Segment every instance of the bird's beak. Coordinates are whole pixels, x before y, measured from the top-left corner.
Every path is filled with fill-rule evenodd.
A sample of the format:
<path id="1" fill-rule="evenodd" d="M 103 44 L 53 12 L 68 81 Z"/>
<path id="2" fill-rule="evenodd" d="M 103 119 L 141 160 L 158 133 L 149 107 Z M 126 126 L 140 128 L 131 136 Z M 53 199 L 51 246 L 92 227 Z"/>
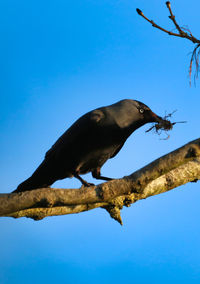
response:
<path id="1" fill-rule="evenodd" d="M 163 119 L 159 116 L 157 115 L 153 112 L 151 112 L 151 118 L 152 118 L 151 122 L 155 122 L 160 123 Z"/>

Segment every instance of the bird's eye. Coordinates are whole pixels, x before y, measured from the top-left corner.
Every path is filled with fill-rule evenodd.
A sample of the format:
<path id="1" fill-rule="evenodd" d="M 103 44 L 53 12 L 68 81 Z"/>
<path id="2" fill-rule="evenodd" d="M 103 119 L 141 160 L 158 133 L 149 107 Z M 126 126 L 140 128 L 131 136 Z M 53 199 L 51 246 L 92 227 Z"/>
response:
<path id="1" fill-rule="evenodd" d="M 142 108 L 140 108 L 139 111 L 142 115 L 144 113 L 144 109 Z"/>

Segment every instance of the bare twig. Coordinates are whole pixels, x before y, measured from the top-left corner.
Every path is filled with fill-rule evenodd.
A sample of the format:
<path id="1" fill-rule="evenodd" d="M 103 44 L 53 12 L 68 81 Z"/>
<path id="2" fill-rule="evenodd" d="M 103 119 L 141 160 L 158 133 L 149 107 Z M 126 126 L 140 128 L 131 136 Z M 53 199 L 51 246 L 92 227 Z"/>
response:
<path id="1" fill-rule="evenodd" d="M 155 131 L 159 136 L 163 130 L 164 130 L 167 136 L 166 138 L 162 138 L 161 140 L 165 140 L 169 139 L 170 135 L 166 133 L 168 132 L 166 131 L 172 130 L 173 126 L 178 123 L 186 123 L 186 121 L 172 122 L 167 119 L 172 117 L 172 115 L 178 110 L 174 110 L 172 113 L 166 114 L 165 115 L 159 123 L 155 124 L 152 124 L 154 125 L 149 128 L 149 129 L 145 131 L 146 133 L 152 131 L 150 130 L 155 130 Z"/>
<path id="2" fill-rule="evenodd" d="M 199 60 L 200 48 L 200 44 L 197 44 L 193 51 L 191 56 L 189 68 L 190 84 L 191 86 L 191 78 L 192 70 L 193 62 L 195 62 L 196 68 L 196 70 L 194 76 L 194 83 L 197 78 L 198 80 L 199 66 Z"/>
<path id="3" fill-rule="evenodd" d="M 170 35 L 181 37 L 182 37 L 180 34 L 174 33 L 170 31 L 163 28 L 155 23 L 154 21 L 147 18 L 140 9 L 137 8 L 136 10 L 139 15 L 141 16 L 150 23 L 151 23 L 153 27 L 157 28 L 166 33 Z"/>
<path id="4" fill-rule="evenodd" d="M 152 26 L 170 35 L 178 37 L 185 38 L 191 41 L 196 45 L 192 53 L 192 55 L 190 61 L 189 70 L 190 84 L 191 86 L 191 81 L 192 67 L 194 62 L 195 62 L 196 70 L 194 76 L 194 81 L 198 78 L 199 66 L 200 45 L 200 40 L 193 36 L 191 32 L 188 28 L 180 27 L 180 26 L 177 22 L 171 8 L 171 4 L 170 1 L 167 1 L 166 4 L 170 14 L 169 18 L 171 19 L 178 33 L 175 33 L 163 28 L 157 24 L 152 20 L 145 16 L 141 10 L 137 8 L 136 10 L 138 14 L 144 18 L 147 21 L 152 24 Z"/>

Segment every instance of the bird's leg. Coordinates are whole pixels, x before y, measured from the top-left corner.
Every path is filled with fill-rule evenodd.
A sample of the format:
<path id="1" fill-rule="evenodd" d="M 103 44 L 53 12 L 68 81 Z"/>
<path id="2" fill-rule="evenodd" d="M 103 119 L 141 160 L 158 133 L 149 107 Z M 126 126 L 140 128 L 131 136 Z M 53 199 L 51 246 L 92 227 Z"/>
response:
<path id="1" fill-rule="evenodd" d="M 77 178 L 84 186 L 89 187 L 90 186 L 94 186 L 94 184 L 93 183 L 89 183 L 83 179 L 76 173 L 75 172 L 74 177 Z"/>
<path id="2" fill-rule="evenodd" d="M 100 171 L 101 169 L 100 168 L 96 168 L 96 169 L 92 171 L 92 175 L 94 178 L 108 181 L 112 180 L 112 178 L 101 176 L 101 172 Z"/>

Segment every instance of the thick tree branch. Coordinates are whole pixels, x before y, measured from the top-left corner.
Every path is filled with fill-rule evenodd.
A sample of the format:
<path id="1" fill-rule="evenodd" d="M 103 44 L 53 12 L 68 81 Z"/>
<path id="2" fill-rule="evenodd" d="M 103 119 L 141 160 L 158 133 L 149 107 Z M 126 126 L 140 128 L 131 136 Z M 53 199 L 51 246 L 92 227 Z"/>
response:
<path id="1" fill-rule="evenodd" d="M 166 4 L 170 14 L 169 18 L 171 19 L 178 33 L 175 33 L 168 30 L 162 27 L 157 24 L 152 20 L 151 20 L 143 14 L 143 13 L 140 9 L 136 9 L 137 13 L 141 16 L 147 21 L 152 24 L 152 26 L 170 35 L 178 37 L 185 38 L 191 41 L 196 45 L 193 51 L 191 56 L 189 68 L 190 84 L 191 86 L 191 78 L 193 62 L 195 62 L 196 67 L 196 71 L 194 76 L 194 80 L 198 78 L 199 66 L 200 44 L 200 40 L 193 36 L 190 30 L 185 28 L 181 27 L 180 26 L 177 22 L 171 8 L 171 4 L 170 1 L 167 1 Z"/>
<path id="2" fill-rule="evenodd" d="M 200 180 L 200 138 L 199 138 L 168 154 L 158 159 L 132 174 L 121 179 L 113 180 L 96 186 L 88 187 L 82 187 L 78 189 L 56 189 L 44 188 L 20 193 L 6 194 L 0 194 L 0 216 L 15 217 L 15 218 L 24 217 L 29 217 L 38 220 L 48 216 L 61 215 L 77 213 L 93 209 L 99 207 L 106 209 L 112 217 L 122 224 L 120 215 L 120 211 L 124 206 L 128 206 L 138 200 L 162 193 L 189 182 Z"/>

